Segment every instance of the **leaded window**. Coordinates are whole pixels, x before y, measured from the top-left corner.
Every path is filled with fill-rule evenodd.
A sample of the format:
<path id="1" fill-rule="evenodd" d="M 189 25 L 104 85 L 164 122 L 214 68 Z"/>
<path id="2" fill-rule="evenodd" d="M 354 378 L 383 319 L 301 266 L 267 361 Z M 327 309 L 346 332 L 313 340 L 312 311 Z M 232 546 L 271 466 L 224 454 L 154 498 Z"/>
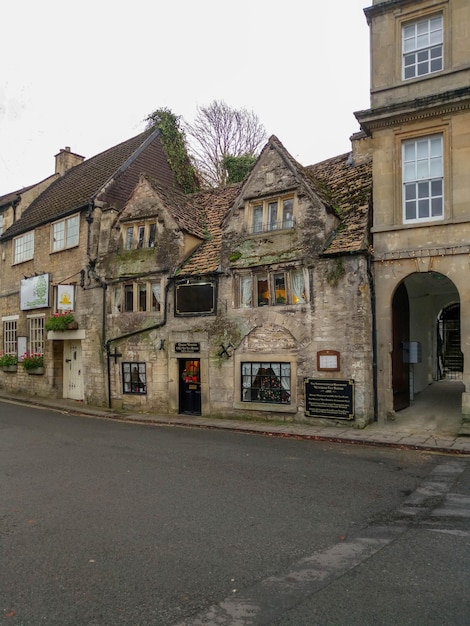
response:
<path id="1" fill-rule="evenodd" d="M 278 404 L 290 404 L 291 398 L 291 364 L 284 362 L 243 362 L 241 365 L 241 379 L 242 383 L 241 396 L 243 402 L 252 402 Z"/>
<path id="2" fill-rule="evenodd" d="M 142 362 L 122 362 L 122 369 L 123 391 L 124 394 L 138 394 L 145 395 L 147 392 L 146 369 L 146 364 Z"/>

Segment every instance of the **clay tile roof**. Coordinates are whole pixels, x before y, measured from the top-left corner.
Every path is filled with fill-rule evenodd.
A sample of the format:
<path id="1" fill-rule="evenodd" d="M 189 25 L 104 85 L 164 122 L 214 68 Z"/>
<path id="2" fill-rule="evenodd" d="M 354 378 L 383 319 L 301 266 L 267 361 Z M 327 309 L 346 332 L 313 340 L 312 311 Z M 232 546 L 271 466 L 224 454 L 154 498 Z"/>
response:
<path id="1" fill-rule="evenodd" d="M 3 239 L 8 238 L 32 229 L 42 224 L 86 207 L 91 199 L 103 189 L 103 187 L 134 154 L 155 131 L 154 129 L 148 129 L 142 133 L 107 150 L 95 156 L 72 168 L 54 182 L 29 205 L 19 220 L 15 223 L 3 234 Z"/>
<path id="2" fill-rule="evenodd" d="M 36 185 L 30 185 L 19 190 L 11 192 L 7 194 L 0 196 L 0 207 L 8 206 L 9 205 L 16 201 L 19 201 L 22 193 L 24 193 Z"/>
<path id="3" fill-rule="evenodd" d="M 205 239 L 190 257 L 180 267 L 178 274 L 186 276 L 207 274 L 216 272 L 220 265 L 221 240 L 222 240 L 221 222 L 226 213 L 230 208 L 241 188 L 240 183 L 223 188 L 209 190 L 196 193 L 188 198 L 194 209 L 204 218 Z"/>
<path id="4" fill-rule="evenodd" d="M 317 192 L 327 204 L 333 207 L 341 222 L 333 235 L 327 243 L 324 250 L 324 254 L 334 254 L 355 253 L 367 250 L 369 241 L 368 235 L 369 227 L 369 208 L 371 199 L 372 183 L 372 165 L 370 160 L 356 164 L 352 161 L 352 152 L 341 155 L 304 168 L 304 172 Z"/>
<path id="5" fill-rule="evenodd" d="M 153 177 L 145 176 L 151 186 L 155 190 L 169 212 L 178 224 L 179 228 L 199 237 L 204 240 L 207 234 L 205 228 L 203 216 L 200 214 L 191 197 L 176 189 L 161 185 Z"/>

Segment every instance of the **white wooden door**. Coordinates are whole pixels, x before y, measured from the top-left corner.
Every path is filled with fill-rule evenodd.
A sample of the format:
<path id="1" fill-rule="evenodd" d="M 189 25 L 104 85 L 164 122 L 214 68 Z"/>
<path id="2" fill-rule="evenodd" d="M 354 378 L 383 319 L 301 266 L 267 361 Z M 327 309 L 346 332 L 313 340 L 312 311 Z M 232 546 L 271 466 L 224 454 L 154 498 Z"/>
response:
<path id="1" fill-rule="evenodd" d="M 68 340 L 64 342 L 64 360 L 63 364 L 64 378 L 63 397 L 78 400 L 83 400 L 84 396 L 83 381 L 82 350 L 80 340 Z"/>

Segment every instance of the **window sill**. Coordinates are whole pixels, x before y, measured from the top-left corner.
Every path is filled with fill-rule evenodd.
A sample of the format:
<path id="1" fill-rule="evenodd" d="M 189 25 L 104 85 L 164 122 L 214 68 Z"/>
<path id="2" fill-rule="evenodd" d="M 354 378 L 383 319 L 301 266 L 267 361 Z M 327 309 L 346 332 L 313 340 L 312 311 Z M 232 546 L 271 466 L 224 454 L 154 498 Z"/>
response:
<path id="1" fill-rule="evenodd" d="M 254 411 L 258 411 L 284 413 L 290 413 L 294 414 L 297 413 L 297 408 L 291 404 L 271 404 L 267 403 L 247 402 L 234 402 L 233 408 L 237 409 Z"/>

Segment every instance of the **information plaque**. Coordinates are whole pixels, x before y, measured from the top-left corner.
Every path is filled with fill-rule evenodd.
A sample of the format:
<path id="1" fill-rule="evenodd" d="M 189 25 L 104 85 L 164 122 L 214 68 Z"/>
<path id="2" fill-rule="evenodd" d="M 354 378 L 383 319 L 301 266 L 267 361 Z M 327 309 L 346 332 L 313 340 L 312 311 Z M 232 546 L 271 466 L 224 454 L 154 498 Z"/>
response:
<path id="1" fill-rule="evenodd" d="M 200 343 L 198 342 L 179 342 L 175 343 L 175 352 L 183 353 L 196 353 L 200 352 Z"/>
<path id="2" fill-rule="evenodd" d="M 354 418 L 354 380 L 322 379 L 304 379 L 305 391 L 305 416 L 312 417 L 349 420 Z"/>

